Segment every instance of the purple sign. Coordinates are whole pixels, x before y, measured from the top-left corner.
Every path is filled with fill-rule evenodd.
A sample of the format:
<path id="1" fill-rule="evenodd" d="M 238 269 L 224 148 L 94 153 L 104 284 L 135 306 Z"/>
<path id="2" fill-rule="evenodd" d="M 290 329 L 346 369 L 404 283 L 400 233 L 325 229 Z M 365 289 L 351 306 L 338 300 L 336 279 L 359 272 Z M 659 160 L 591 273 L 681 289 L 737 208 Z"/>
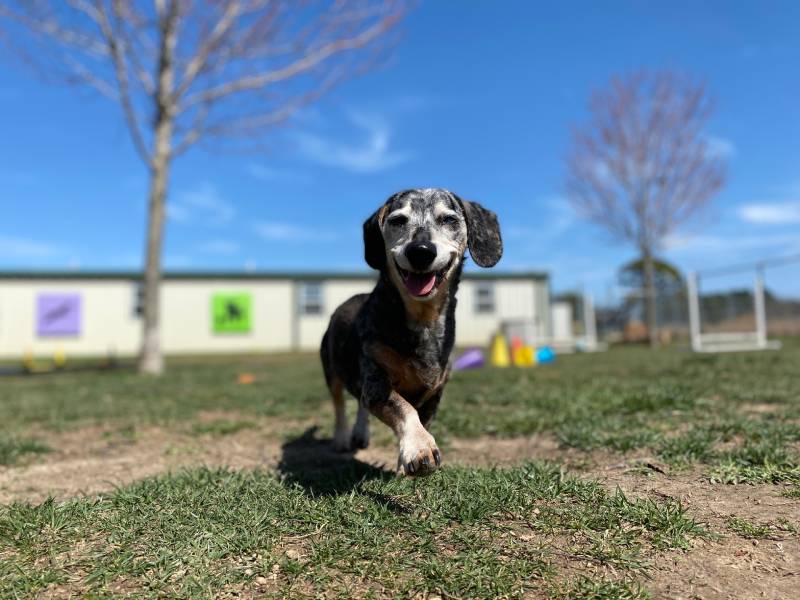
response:
<path id="1" fill-rule="evenodd" d="M 79 335 L 81 330 L 81 298 L 79 294 L 54 293 L 50 294 L 40 294 L 37 299 L 37 336 L 70 336 Z"/>

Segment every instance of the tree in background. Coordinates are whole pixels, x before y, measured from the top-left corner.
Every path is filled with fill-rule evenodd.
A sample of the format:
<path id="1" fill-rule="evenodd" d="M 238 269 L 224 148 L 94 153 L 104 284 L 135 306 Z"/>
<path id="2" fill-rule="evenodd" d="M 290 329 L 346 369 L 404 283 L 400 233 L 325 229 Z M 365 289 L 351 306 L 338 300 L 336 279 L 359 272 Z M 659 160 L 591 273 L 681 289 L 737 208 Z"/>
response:
<path id="1" fill-rule="evenodd" d="M 673 71 L 642 72 L 612 79 L 608 87 L 594 92 L 589 103 L 589 122 L 573 131 L 571 148 L 566 158 L 566 190 L 570 202 L 581 217 L 605 229 L 614 239 L 635 244 L 644 267 L 643 288 L 648 335 L 651 345 L 657 345 L 656 282 L 655 254 L 663 247 L 665 239 L 704 208 L 722 187 L 726 176 L 725 160 L 713 148 L 705 131 L 713 110 L 704 85 Z"/>
<path id="2" fill-rule="evenodd" d="M 399 23 L 406 10 L 404 0 L 320 0 L 313 2 L 265 0 L 10 0 L 0 5 L 3 37 L 47 78 L 90 87 L 119 104 L 136 151 L 147 168 L 149 179 L 147 235 L 143 295 L 143 331 L 139 371 L 158 375 L 164 370 L 160 339 L 160 302 L 161 260 L 166 198 L 172 161 L 203 140 L 259 140 L 264 130 L 280 123 L 338 83 L 374 64 L 379 43 Z"/>
<path id="3" fill-rule="evenodd" d="M 654 273 L 654 283 L 660 336 L 665 333 L 663 327 L 668 325 L 683 324 L 688 317 L 686 313 L 687 302 L 686 285 L 682 275 L 677 267 L 656 257 L 653 261 Z M 642 294 L 645 287 L 645 267 L 643 259 L 636 259 L 622 266 L 618 272 L 618 282 L 621 287 L 629 290 L 624 299 L 623 309 L 629 320 L 636 313 L 639 317 L 647 311 L 642 309 L 647 305 Z"/>
<path id="4" fill-rule="evenodd" d="M 677 267 L 661 259 L 653 258 L 654 283 L 657 294 L 674 294 L 680 292 L 684 287 L 684 278 Z M 640 295 L 645 285 L 645 267 L 643 259 L 636 259 L 624 265 L 619 269 L 618 276 L 619 283 L 622 287 L 636 290 Z"/>

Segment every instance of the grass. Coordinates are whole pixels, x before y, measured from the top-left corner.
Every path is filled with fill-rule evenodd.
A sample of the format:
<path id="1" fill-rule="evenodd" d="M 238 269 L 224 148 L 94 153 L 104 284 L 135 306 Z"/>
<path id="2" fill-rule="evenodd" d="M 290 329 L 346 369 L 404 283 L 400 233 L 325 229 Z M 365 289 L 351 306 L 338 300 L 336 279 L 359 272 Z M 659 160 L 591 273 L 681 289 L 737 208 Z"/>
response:
<path id="1" fill-rule="evenodd" d="M 0 466 L 47 460 L 48 443 L 58 453 L 56 432 L 93 427 L 110 440 L 136 444 L 149 426 L 207 440 L 254 428 L 258 434 L 287 441 L 278 472 L 196 469 L 137 482 L 99 497 L 0 506 L 0 588 L 10 596 L 48 595 L 210 597 L 232 594 L 273 597 L 425 597 L 521 597 L 540 594 L 558 598 L 648 598 L 647 583 L 652 564 L 664 555 L 689 551 L 699 537 L 718 539 L 720 532 L 702 524 L 678 502 L 666 496 L 655 501 L 635 498 L 568 474 L 557 464 L 534 463 L 506 469 L 448 467 L 421 482 L 405 479 L 353 459 L 331 465 L 291 458 L 288 448 L 298 447 L 310 421 L 330 428 L 331 406 L 316 356 L 275 356 L 171 361 L 167 378 L 144 378 L 122 371 L 2 379 L 0 392 Z M 590 462 L 597 451 L 621 455 L 674 472 L 691 469 L 715 485 L 773 485 L 791 503 L 800 499 L 800 369 L 800 344 L 789 342 L 781 352 L 701 356 L 674 350 L 621 349 L 602 354 L 560 357 L 555 365 L 527 370 L 488 369 L 454 374 L 433 431 L 441 444 L 453 439 L 539 435 L 558 440 L 571 457 Z M 733 514 L 720 526 L 726 533 L 750 539 L 782 539 L 796 534 L 797 525 L 778 518 L 757 523 Z M 239 372 L 255 374 L 251 385 L 237 384 Z M 375 441 L 390 440 L 383 427 L 375 425 Z"/>
<path id="2" fill-rule="evenodd" d="M 729 530 L 747 539 L 780 539 L 787 535 L 796 535 L 798 532 L 798 528 L 786 519 L 781 519 L 775 522 L 757 523 L 735 516 L 730 516 L 727 521 L 727 525 Z"/>
<path id="3" fill-rule="evenodd" d="M 203 435 L 220 436 L 231 435 L 243 430 L 255 427 L 254 423 L 250 421 L 226 419 L 215 419 L 210 421 L 195 423 L 192 427 L 192 432 L 197 435 Z"/>
<path id="4" fill-rule="evenodd" d="M 800 344 L 789 342 L 781 352 L 717 355 L 694 355 L 674 349 L 653 353 L 634 348 L 600 354 L 561 357 L 555 365 L 531 370 L 488 369 L 454 374 L 433 432 L 441 440 L 482 436 L 507 437 L 542 433 L 556 437 L 564 446 L 586 451 L 601 449 L 622 453 L 647 452 L 676 468 L 703 465 L 710 480 L 728 483 L 800 483 L 800 460 L 796 449 L 800 440 L 800 404 L 795 393 L 800 387 Z M 168 378 L 150 379 L 123 372 L 64 374 L 50 377 L 6 379 L 0 389 L 0 420 L 10 432 L 33 428 L 63 429 L 99 424 L 117 428 L 157 425 L 179 428 L 188 426 L 197 435 L 227 435 L 250 425 L 252 417 L 299 421 L 331 412 L 317 356 L 277 356 L 268 358 L 234 357 L 223 360 L 200 359 L 172 361 Z M 238 415 L 236 419 L 207 422 L 202 414 L 221 410 Z M 243 371 L 255 374 L 254 385 L 237 385 L 237 375 Z"/>
<path id="5" fill-rule="evenodd" d="M 0 510 L 0 582 L 10 595 L 63 594 L 69 590 L 92 595 L 105 595 L 136 588 L 145 597 L 215 597 L 222 589 L 248 591 L 269 596 L 350 597 L 356 585 L 360 596 L 434 594 L 446 597 L 520 597 L 533 590 L 550 589 L 552 594 L 576 598 L 645 597 L 631 577 L 646 568 L 654 554 L 685 549 L 706 532 L 676 500 L 640 501 L 568 475 L 552 464 L 530 464 L 510 469 L 449 468 L 425 481 L 398 479 L 384 471 L 353 461 L 331 476 L 325 471 L 284 472 L 282 477 L 262 471 L 242 472 L 199 469 L 136 483 L 99 499 L 77 499 L 60 504 L 49 500 L 39 505 L 13 504 Z M 599 580 L 580 575 L 567 581 L 551 564 L 562 557 L 609 572 Z"/>
<path id="6" fill-rule="evenodd" d="M 39 455 L 51 452 L 51 448 L 47 445 L 36 439 L 32 438 L 21 438 L 13 436 L 0 434 L 0 465 L 11 465 L 16 463 L 31 455 Z"/>

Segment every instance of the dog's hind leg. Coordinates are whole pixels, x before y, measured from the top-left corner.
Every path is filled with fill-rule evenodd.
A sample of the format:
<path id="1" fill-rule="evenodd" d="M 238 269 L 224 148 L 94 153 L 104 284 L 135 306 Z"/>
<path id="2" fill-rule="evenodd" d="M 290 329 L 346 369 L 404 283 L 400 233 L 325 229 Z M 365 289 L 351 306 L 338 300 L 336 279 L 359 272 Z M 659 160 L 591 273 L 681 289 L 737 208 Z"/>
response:
<path id="1" fill-rule="evenodd" d="M 360 402 L 355 425 L 352 432 L 351 441 L 351 445 L 352 449 L 363 449 L 368 447 L 369 443 L 369 411 Z"/>
<path id="2" fill-rule="evenodd" d="M 335 419 L 333 441 L 333 446 L 336 451 L 341 452 L 346 452 L 350 450 L 350 430 L 348 426 L 345 408 L 345 403 L 342 382 L 337 378 L 333 378 L 329 385 L 333 401 L 335 413 Z"/>

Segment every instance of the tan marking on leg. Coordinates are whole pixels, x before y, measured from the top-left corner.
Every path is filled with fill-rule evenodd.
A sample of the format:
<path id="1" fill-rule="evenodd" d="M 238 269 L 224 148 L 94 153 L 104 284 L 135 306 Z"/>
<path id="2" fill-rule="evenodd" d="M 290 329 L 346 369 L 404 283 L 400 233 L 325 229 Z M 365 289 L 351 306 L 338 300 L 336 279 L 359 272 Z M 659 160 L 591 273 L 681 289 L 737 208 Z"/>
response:
<path id="1" fill-rule="evenodd" d="M 441 454 L 432 435 L 422 426 L 416 409 L 396 392 L 392 392 L 388 400 L 373 408 L 372 412 L 395 432 L 399 442 L 398 472 L 403 472 L 408 475 L 427 475 L 436 470 L 441 463 Z"/>
<path id="2" fill-rule="evenodd" d="M 343 452 L 350 450 L 350 433 L 346 416 L 342 382 L 337 377 L 331 381 L 330 389 L 333 401 L 335 413 L 335 421 L 333 441 L 334 450 Z"/>

